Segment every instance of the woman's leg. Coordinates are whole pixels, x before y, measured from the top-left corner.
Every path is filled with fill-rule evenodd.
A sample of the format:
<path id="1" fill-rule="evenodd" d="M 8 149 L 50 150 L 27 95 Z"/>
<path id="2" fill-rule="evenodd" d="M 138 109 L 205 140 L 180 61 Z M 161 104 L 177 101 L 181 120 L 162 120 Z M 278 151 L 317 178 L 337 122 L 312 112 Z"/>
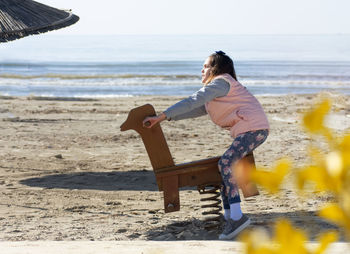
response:
<path id="1" fill-rule="evenodd" d="M 251 152 L 257 147 L 265 141 L 268 135 L 268 130 L 258 130 L 244 133 L 240 135 L 235 138 L 232 144 L 229 148 L 223 155 L 219 161 L 218 165 L 223 181 L 222 186 L 221 193 L 223 204 L 225 210 L 230 209 L 230 205 L 241 201 L 240 198 L 237 184 L 234 178 L 231 169 L 233 164 Z"/>
<path id="2" fill-rule="evenodd" d="M 252 151 L 266 140 L 268 134 L 268 130 L 260 130 L 256 131 L 251 131 L 237 136 L 228 150 L 224 154 L 219 161 L 219 167 L 223 181 L 223 186 L 221 194 L 223 197 L 224 208 L 230 208 L 230 218 L 226 221 L 223 232 L 219 235 L 219 239 L 224 240 L 232 239 L 233 238 L 250 224 L 250 219 L 245 215 L 243 215 L 241 210 L 239 193 L 237 183 L 232 175 L 231 166 L 236 162 Z M 225 210 L 225 214 L 228 214 L 228 210 Z"/>

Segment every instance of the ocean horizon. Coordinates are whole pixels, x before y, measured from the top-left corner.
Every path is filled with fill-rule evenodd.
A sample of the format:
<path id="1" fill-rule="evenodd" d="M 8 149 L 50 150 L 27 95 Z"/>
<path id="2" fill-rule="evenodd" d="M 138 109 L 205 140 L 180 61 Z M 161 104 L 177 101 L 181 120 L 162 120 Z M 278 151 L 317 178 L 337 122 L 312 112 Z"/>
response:
<path id="1" fill-rule="evenodd" d="M 325 91 L 350 95 L 350 35 L 242 35 L 128 35 L 106 36 L 77 36 L 39 35 L 0 45 L 0 95 L 17 96 L 90 97 L 115 97 L 149 95 L 189 95 L 201 87 L 200 72 L 205 58 L 216 50 L 223 50 L 233 58 L 239 81 L 255 95 L 307 94 Z"/>

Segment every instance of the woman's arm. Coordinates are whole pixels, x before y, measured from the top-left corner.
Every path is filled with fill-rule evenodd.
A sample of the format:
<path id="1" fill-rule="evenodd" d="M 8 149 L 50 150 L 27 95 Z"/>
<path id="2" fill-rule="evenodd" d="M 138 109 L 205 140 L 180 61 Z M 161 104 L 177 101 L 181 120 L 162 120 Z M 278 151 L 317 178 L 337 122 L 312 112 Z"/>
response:
<path id="1" fill-rule="evenodd" d="M 230 86 L 228 82 L 222 79 L 215 79 L 214 81 L 205 86 L 200 89 L 195 93 L 187 98 L 180 101 L 167 109 L 163 113 L 166 115 L 167 119 L 175 120 L 179 120 L 189 118 L 198 117 L 201 111 L 202 115 L 205 103 L 210 101 L 218 97 L 226 96 L 230 89 Z"/>
<path id="2" fill-rule="evenodd" d="M 207 112 L 205 106 L 206 105 L 203 105 L 201 106 L 183 114 L 177 115 L 176 117 L 172 118 L 167 117 L 168 120 L 174 120 L 174 121 L 186 119 L 190 118 L 194 118 L 202 116 L 207 114 Z"/>
<path id="3" fill-rule="evenodd" d="M 212 82 L 198 90 L 197 92 L 186 98 L 178 102 L 166 110 L 162 113 L 156 116 L 152 117 L 147 117 L 143 122 L 143 126 L 149 128 L 153 127 L 156 124 L 165 120 L 165 119 L 172 120 L 178 120 L 197 117 L 203 115 L 207 113 L 205 109 L 205 103 L 210 101 L 218 97 L 226 96 L 230 89 L 230 84 L 223 79 L 217 79 Z"/>

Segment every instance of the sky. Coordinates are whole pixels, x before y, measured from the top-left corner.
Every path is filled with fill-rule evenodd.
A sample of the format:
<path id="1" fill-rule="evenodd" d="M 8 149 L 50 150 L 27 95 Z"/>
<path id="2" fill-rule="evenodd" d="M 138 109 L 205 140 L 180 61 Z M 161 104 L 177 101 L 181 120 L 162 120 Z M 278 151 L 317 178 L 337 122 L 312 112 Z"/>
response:
<path id="1" fill-rule="evenodd" d="M 108 35 L 121 34 L 249 34 L 350 34 L 350 0 L 215 0 L 99 0 L 95 1 L 89 0 L 36 0 L 42 3 L 58 8 L 70 9 L 81 18 L 77 24 L 70 27 L 56 31 L 55 34 L 90 34 L 104 34 Z"/>

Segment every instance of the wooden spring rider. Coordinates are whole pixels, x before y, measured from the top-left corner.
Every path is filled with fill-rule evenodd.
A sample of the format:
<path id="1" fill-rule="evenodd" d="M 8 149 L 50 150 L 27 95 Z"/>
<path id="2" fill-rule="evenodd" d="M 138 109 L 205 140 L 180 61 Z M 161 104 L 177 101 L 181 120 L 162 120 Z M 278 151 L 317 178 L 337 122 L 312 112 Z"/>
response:
<path id="1" fill-rule="evenodd" d="M 139 133 L 143 141 L 152 165 L 156 178 L 159 191 L 163 191 L 164 199 L 164 208 L 166 213 L 180 210 L 179 187 L 190 187 L 197 186 L 199 191 L 204 186 L 217 186 L 216 190 L 220 187 L 222 180 L 218 167 L 219 156 L 211 158 L 175 165 L 171 154 L 160 125 L 159 123 L 151 128 L 143 128 L 143 120 L 148 116 L 154 116 L 156 113 L 152 105 L 148 104 L 132 109 L 129 113 L 126 121 L 120 127 L 122 131 L 133 129 Z M 252 152 L 235 164 L 235 171 L 239 177 L 238 181 L 239 185 L 242 190 L 244 197 L 254 196 L 259 194 L 255 184 L 249 181 L 249 173 L 256 168 Z M 215 200 L 220 201 L 218 193 Z M 221 208 L 214 213 L 220 212 Z"/>

